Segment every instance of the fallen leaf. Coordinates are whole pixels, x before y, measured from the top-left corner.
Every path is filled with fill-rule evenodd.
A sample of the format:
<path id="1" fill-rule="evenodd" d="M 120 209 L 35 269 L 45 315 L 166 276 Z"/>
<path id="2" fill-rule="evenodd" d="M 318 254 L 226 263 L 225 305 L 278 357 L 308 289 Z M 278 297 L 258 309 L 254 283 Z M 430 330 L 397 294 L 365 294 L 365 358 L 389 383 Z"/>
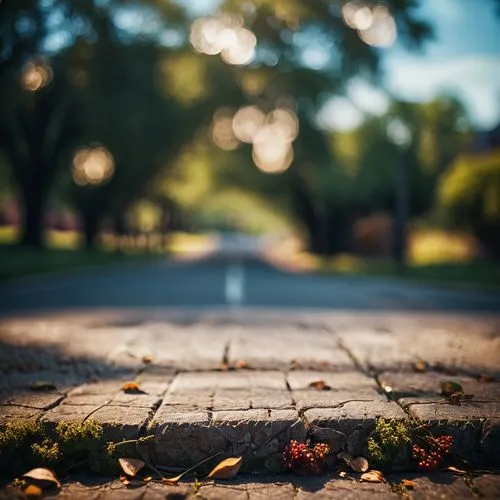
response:
<path id="1" fill-rule="evenodd" d="M 119 463 L 124 472 L 129 476 L 133 477 L 146 465 L 144 461 L 138 459 L 132 458 L 119 458 Z"/>
<path id="2" fill-rule="evenodd" d="M 120 478 L 119 477 L 121 483 L 127 486 L 131 483 L 130 482 L 129 478 L 125 475 L 121 475 Z"/>
<path id="3" fill-rule="evenodd" d="M 249 368 L 249 366 L 247 362 L 245 360 L 241 359 L 236 361 L 235 366 L 236 369 L 245 369 Z"/>
<path id="4" fill-rule="evenodd" d="M 36 391 L 47 391 L 56 390 L 56 386 L 53 382 L 47 381 L 36 381 L 30 386 L 31 390 Z"/>
<path id="5" fill-rule="evenodd" d="M 151 354 L 147 354 L 142 356 L 142 361 L 144 364 L 148 364 L 152 363 L 153 359 L 153 356 Z"/>
<path id="6" fill-rule="evenodd" d="M 406 479 L 404 479 L 401 481 L 401 485 L 406 488 L 412 490 L 414 487 L 414 482 L 410 480 Z"/>
<path id="7" fill-rule="evenodd" d="M 242 464 L 242 457 L 231 457 L 222 461 L 212 469 L 212 471 L 208 474 L 207 479 L 228 479 L 236 476 Z"/>
<path id="8" fill-rule="evenodd" d="M 133 477 L 129 477 L 126 475 L 121 475 L 120 477 L 120 481 L 123 485 L 131 487 L 138 487 L 143 486 L 147 483 L 145 481 Z"/>
<path id="9" fill-rule="evenodd" d="M 479 382 L 484 383 L 493 382 L 495 378 L 490 375 L 486 374 L 481 374 L 479 375 L 478 375 L 477 379 Z"/>
<path id="10" fill-rule="evenodd" d="M 153 477 L 152 479 L 152 476 L 147 476 L 143 478 L 144 483 L 145 482 L 149 482 L 152 481 Z"/>
<path id="11" fill-rule="evenodd" d="M 369 467 L 369 463 L 368 461 L 365 457 L 359 456 L 354 458 L 349 462 L 350 467 L 356 472 L 366 472 Z"/>
<path id="12" fill-rule="evenodd" d="M 146 393 L 142 390 L 141 391 L 139 384 L 136 382 L 127 382 L 123 384 L 122 389 L 125 393 L 134 394 L 142 394 Z"/>
<path id="13" fill-rule="evenodd" d="M 167 478 L 163 477 L 162 480 L 163 484 L 176 486 L 182 478 L 184 475 L 184 473 L 181 474 L 172 478 Z"/>
<path id="14" fill-rule="evenodd" d="M 42 497 L 43 495 L 43 489 L 38 486 L 33 484 L 29 484 L 23 491 L 27 498 L 30 499 L 37 499 Z"/>
<path id="15" fill-rule="evenodd" d="M 324 391 L 331 390 L 331 387 L 328 385 L 322 380 L 318 380 L 310 383 L 308 387 L 313 388 L 319 391 Z"/>
<path id="16" fill-rule="evenodd" d="M 462 386 L 458 383 L 454 381 L 445 381 L 441 382 L 441 394 L 446 397 L 448 397 L 456 393 L 464 393 Z"/>
<path id="17" fill-rule="evenodd" d="M 413 364 L 413 370 L 416 372 L 426 372 L 428 368 L 428 363 L 422 360 L 419 360 Z"/>
<path id="18" fill-rule="evenodd" d="M 49 469 L 40 467 L 33 469 L 22 475 L 23 478 L 31 479 L 37 481 L 42 489 L 47 488 L 53 486 L 60 488 L 61 484 L 53 472 Z"/>
<path id="19" fill-rule="evenodd" d="M 376 470 L 372 470 L 362 474 L 360 478 L 361 481 L 370 482 L 376 483 L 385 482 L 385 479 L 381 471 Z"/>
<path id="20" fill-rule="evenodd" d="M 463 475 L 468 474 L 468 472 L 464 470 L 457 468 L 453 466 L 450 466 L 446 468 L 446 470 L 456 474 Z"/>

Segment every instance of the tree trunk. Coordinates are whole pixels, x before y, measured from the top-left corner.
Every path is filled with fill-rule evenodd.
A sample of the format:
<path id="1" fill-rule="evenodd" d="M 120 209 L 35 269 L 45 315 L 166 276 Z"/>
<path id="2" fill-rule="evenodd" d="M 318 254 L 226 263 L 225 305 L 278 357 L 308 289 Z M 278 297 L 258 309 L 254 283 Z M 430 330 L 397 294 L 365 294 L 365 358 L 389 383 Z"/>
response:
<path id="1" fill-rule="evenodd" d="M 40 248 L 44 245 L 43 231 L 44 229 L 43 224 L 46 196 L 47 196 L 45 182 L 36 182 L 36 180 L 32 180 L 27 183 L 20 184 L 22 195 L 22 200 L 24 213 L 22 234 L 20 244 L 26 246 Z"/>
<path id="2" fill-rule="evenodd" d="M 97 238 L 99 226 L 99 216 L 95 213 L 87 213 L 83 215 L 84 226 L 85 248 L 88 249 L 96 249 L 97 245 Z"/>

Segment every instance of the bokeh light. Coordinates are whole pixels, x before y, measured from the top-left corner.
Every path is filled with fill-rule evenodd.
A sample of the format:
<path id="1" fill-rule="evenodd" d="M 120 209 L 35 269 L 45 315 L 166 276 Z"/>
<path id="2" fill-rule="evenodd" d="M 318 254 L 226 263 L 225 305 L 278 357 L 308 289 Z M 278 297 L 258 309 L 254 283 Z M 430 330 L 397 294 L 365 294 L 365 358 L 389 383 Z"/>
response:
<path id="1" fill-rule="evenodd" d="M 345 24 L 354 29 L 356 29 L 361 40 L 367 44 L 376 47 L 389 47 L 394 43 L 397 37 L 397 30 L 395 20 L 388 10 L 386 6 L 379 4 L 380 5 L 371 6 L 358 1 L 350 1 L 343 6 L 342 10 L 342 14 Z"/>
<path id="2" fill-rule="evenodd" d="M 247 106 L 239 109 L 235 115 L 232 122 L 234 133 L 240 141 L 251 144 L 259 130 L 264 124 L 266 117 L 265 113 L 257 106 Z"/>
<path id="3" fill-rule="evenodd" d="M 257 41 L 254 33 L 243 26 L 243 19 L 239 16 L 226 14 L 200 18 L 194 21 L 191 27 L 190 38 L 190 42 L 196 52 L 211 55 L 215 55 L 220 54 L 223 60 L 227 63 L 233 65 L 246 65 L 252 60 L 255 54 L 255 49 Z"/>
<path id="4" fill-rule="evenodd" d="M 113 156 L 106 148 L 100 146 L 93 148 L 83 148 L 78 150 L 73 157 L 73 179 L 76 184 L 83 186 L 88 184 L 95 185 L 103 184 L 111 178 L 114 172 L 115 168 Z"/>
<path id="5" fill-rule="evenodd" d="M 233 130 L 233 112 L 229 109 L 224 108 L 215 113 L 211 128 L 211 134 L 214 144 L 226 151 L 231 151 L 236 149 L 239 145 L 239 141 Z"/>
<path id="6" fill-rule="evenodd" d="M 37 64 L 30 62 L 24 66 L 21 77 L 21 84 L 24 89 L 28 91 L 35 92 L 46 86 L 51 82 L 53 74 L 52 69 L 47 64 Z"/>

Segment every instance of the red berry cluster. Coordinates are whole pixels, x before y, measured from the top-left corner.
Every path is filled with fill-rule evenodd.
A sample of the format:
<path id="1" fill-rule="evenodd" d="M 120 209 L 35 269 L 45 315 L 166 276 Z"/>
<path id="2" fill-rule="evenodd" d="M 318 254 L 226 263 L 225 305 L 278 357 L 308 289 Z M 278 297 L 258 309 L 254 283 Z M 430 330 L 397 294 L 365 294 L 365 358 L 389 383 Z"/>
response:
<path id="1" fill-rule="evenodd" d="M 328 445 L 321 443 L 316 444 L 312 448 L 304 443 L 300 443 L 295 440 L 291 440 L 289 444 L 285 449 L 283 453 L 282 460 L 283 466 L 285 470 L 291 470 L 296 473 L 302 475 L 311 475 L 320 473 L 323 468 L 325 460 L 330 451 L 330 449 Z"/>
<path id="2" fill-rule="evenodd" d="M 444 435 L 437 438 L 431 437 L 427 438 L 423 447 L 416 444 L 412 445 L 412 458 L 419 463 L 418 464 L 419 469 L 426 471 L 432 471 L 439 467 L 446 455 L 448 455 L 451 451 L 453 441 L 453 437 L 449 435 Z"/>

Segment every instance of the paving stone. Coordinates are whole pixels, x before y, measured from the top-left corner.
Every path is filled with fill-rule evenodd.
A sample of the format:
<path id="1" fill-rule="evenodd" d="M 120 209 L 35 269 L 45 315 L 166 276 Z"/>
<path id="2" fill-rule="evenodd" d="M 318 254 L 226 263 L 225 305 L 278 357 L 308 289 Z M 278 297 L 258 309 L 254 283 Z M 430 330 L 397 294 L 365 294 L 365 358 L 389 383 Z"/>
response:
<path id="1" fill-rule="evenodd" d="M 41 420 L 50 425 L 56 425 L 60 422 L 81 422 L 88 419 L 93 420 L 103 425 L 106 440 L 117 441 L 124 439 L 134 439 L 138 436 L 139 432 L 153 415 L 153 411 L 149 408 L 135 407 L 129 407 L 126 412 L 119 406 L 75 405 L 61 405 L 44 414 Z"/>
<path id="2" fill-rule="evenodd" d="M 387 485 L 383 483 L 369 483 L 361 482 L 346 478 L 347 479 L 339 478 L 331 479 L 327 477 L 320 478 L 294 478 L 293 480 L 298 490 L 295 499 L 299 500 L 320 499 L 350 499 L 355 500 L 360 499 L 381 498 L 400 498 L 399 495 L 392 493 Z"/>
<path id="3" fill-rule="evenodd" d="M 12 421 L 19 420 L 31 420 L 35 421 L 43 415 L 43 412 L 40 410 L 32 408 L 8 405 L 0 405 L 0 427 L 4 426 L 8 423 Z"/>
<path id="4" fill-rule="evenodd" d="M 473 477 L 473 484 L 477 489 L 479 493 L 478 496 L 489 499 L 496 499 L 500 498 L 500 474 L 484 474 L 478 477 Z"/>
<path id="5" fill-rule="evenodd" d="M 231 365 L 243 359 L 252 369 L 285 369 L 292 367 L 299 369 L 312 369 L 338 371 L 353 368 L 353 363 L 347 354 L 337 346 L 336 340 L 329 332 L 322 330 L 304 330 L 291 327 L 283 328 L 249 328 L 239 331 L 231 341 L 229 353 Z"/>
<path id="6" fill-rule="evenodd" d="M 22 393 L 14 395 L 0 397 L 0 404 L 7 405 L 22 406 L 24 407 L 42 410 L 47 410 L 55 406 L 64 399 L 64 395 L 58 393 L 48 392 L 31 392 L 29 393 Z"/>
<path id="7" fill-rule="evenodd" d="M 473 395 L 474 399 L 485 400 L 495 400 L 500 401 L 500 382 L 480 382 L 470 377 L 462 376 L 452 376 L 437 372 L 416 373 L 412 371 L 401 371 L 399 372 L 383 372 L 378 377 L 380 384 L 384 387 L 390 387 L 394 398 L 397 399 L 406 396 L 410 396 L 433 395 L 440 396 L 441 388 L 441 383 L 450 380 L 459 383 L 463 388 L 465 394 Z"/>
<path id="8" fill-rule="evenodd" d="M 480 329 L 472 334 L 465 317 L 463 323 L 453 323 L 453 327 L 430 327 L 418 321 L 396 328 L 392 327 L 388 330 L 378 330 L 371 328 L 347 328 L 337 333 L 346 349 L 366 368 L 380 371 L 387 370 L 410 369 L 415 362 L 423 360 L 431 365 L 460 373 L 469 372 L 477 374 L 484 373 L 500 374 L 498 362 L 500 358 L 500 338 L 495 333 L 495 324 L 488 323 L 484 329 Z"/>
<path id="9" fill-rule="evenodd" d="M 376 419 L 380 417 L 400 419 L 406 419 L 406 414 L 395 402 L 379 401 L 359 402 L 353 401 L 336 408 L 313 408 L 304 412 L 304 416 L 309 426 L 309 432 L 315 439 L 329 443 L 334 452 L 343 448 L 355 455 L 366 454 L 366 443 L 369 436 L 375 427 Z"/>
<path id="10" fill-rule="evenodd" d="M 387 398 L 374 390 L 369 388 L 362 389 L 355 391 L 318 391 L 314 389 L 293 392 L 293 397 L 295 401 L 297 410 L 301 412 L 313 408 L 329 408 L 342 407 L 345 403 L 353 401 L 361 404 L 371 402 L 387 402 Z"/>
<path id="11" fill-rule="evenodd" d="M 209 456 L 224 450 L 226 446 L 226 442 L 223 437 L 210 423 L 209 413 L 205 411 L 194 411 L 173 413 L 162 405 L 155 415 L 150 425 L 151 432 L 155 435 L 154 450 L 157 458 L 156 463 L 163 465 L 180 467 L 193 465 Z"/>
<path id="12" fill-rule="evenodd" d="M 322 381 L 329 386 L 331 391 L 341 391 L 365 389 L 378 389 L 378 386 L 374 378 L 367 376 L 359 371 L 347 371 L 340 373 L 334 373 L 313 371 L 295 370 L 288 373 L 287 380 L 291 390 L 293 391 L 310 389 L 310 383 L 317 381 Z"/>
<path id="13" fill-rule="evenodd" d="M 464 401 L 457 405 L 453 405 L 449 403 L 441 396 L 424 396 L 422 397 L 412 397 L 400 398 L 398 402 L 414 417 L 423 420 L 444 420 L 473 421 L 483 419 L 496 418 L 500 418 L 500 401 L 482 402 L 477 402 L 473 399 L 469 401 Z"/>
<path id="14" fill-rule="evenodd" d="M 219 411 L 213 413 L 212 425 L 225 440 L 228 453 L 238 456 L 245 454 L 247 466 L 251 468 L 251 463 L 261 462 L 268 456 L 282 450 L 291 439 L 305 440 L 305 427 L 295 410 L 252 410 L 243 411 Z"/>
<path id="15" fill-rule="evenodd" d="M 459 499 L 464 499 L 464 500 L 477 498 L 467 486 L 462 477 L 440 472 L 435 472 L 427 475 L 421 474 L 392 474 L 388 477 L 393 483 L 398 484 L 404 479 L 411 480 L 414 484 L 413 490 L 406 490 L 408 497 L 415 500 L 440 499 L 448 499 L 452 500 Z"/>
<path id="16" fill-rule="evenodd" d="M 213 415 L 206 412 L 175 413 L 165 412 L 163 404 L 155 416 L 151 425 L 155 435 L 155 451 L 161 464 L 191 465 L 215 453 L 223 451 L 234 455 L 247 454 L 247 463 L 264 460 L 266 456 L 281 450 L 288 441 L 293 438 L 305 440 L 305 429 L 295 410 L 257 410 L 235 411 L 214 411 Z"/>

